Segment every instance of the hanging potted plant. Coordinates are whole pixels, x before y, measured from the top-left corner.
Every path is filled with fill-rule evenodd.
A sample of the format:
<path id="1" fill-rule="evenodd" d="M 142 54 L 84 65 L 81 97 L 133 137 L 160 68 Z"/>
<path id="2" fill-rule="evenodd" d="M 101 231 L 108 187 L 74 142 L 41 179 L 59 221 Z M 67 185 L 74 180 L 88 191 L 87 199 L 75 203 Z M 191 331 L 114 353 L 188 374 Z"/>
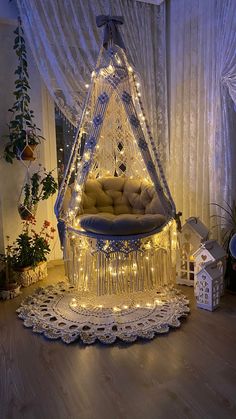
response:
<path id="1" fill-rule="evenodd" d="M 50 252 L 50 240 L 54 239 L 55 228 L 51 227 L 50 222 L 45 220 L 41 229 L 38 234 L 35 230 L 36 219 L 32 217 L 29 221 L 24 221 L 22 231 L 13 244 L 9 248 L 9 256 L 11 265 L 18 283 L 22 285 L 23 287 L 28 286 L 46 277 L 47 275 L 47 256 Z"/>
<path id="2" fill-rule="evenodd" d="M 8 135 L 5 136 L 8 140 L 4 150 L 4 158 L 9 163 L 13 163 L 13 159 L 31 160 L 35 160 L 34 151 L 36 146 L 44 139 L 39 133 L 40 130 L 34 122 L 34 112 L 30 108 L 30 103 L 29 88 L 30 90 L 29 80 L 27 58 L 23 28 L 22 29 L 20 18 L 19 21 L 18 26 L 14 33 L 16 34 L 14 47 L 18 60 L 18 65 L 15 73 L 17 76 L 15 83 L 15 88 L 14 95 L 16 99 L 12 107 L 8 110 L 12 115 L 9 125 L 8 124 L 9 131 Z"/>
<path id="3" fill-rule="evenodd" d="M 58 188 L 57 183 L 55 179 L 52 174 L 53 170 L 48 172 L 45 169 L 41 170 L 41 169 L 31 175 L 26 182 L 23 187 L 22 200 L 18 206 L 18 210 L 20 215 L 23 220 L 29 220 L 35 216 L 37 207 L 39 201 L 43 200 L 47 200 L 50 196 L 54 195 Z"/>

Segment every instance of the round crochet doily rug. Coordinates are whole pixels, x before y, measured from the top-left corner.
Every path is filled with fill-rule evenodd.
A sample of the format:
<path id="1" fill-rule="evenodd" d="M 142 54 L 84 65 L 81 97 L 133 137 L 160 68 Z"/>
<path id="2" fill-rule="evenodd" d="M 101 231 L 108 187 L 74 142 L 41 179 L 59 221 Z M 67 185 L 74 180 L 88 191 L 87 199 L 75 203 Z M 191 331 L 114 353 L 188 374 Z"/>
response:
<path id="1" fill-rule="evenodd" d="M 25 299 L 17 311 L 19 318 L 23 319 L 26 327 L 32 328 L 34 332 L 44 334 L 46 338 L 55 339 L 61 338 L 64 343 L 70 343 L 80 338 L 83 343 L 90 344 L 98 340 L 103 343 L 109 344 L 114 342 L 117 338 L 126 342 L 133 342 L 138 338 L 152 339 L 156 334 L 167 333 L 170 327 L 176 328 L 180 326 L 180 318 L 185 316 L 189 313 L 188 300 L 175 289 L 166 289 L 159 291 L 139 292 L 128 295 L 99 296 L 93 296 L 78 291 L 68 283 L 62 282 L 55 285 L 37 289 L 34 294 Z"/>

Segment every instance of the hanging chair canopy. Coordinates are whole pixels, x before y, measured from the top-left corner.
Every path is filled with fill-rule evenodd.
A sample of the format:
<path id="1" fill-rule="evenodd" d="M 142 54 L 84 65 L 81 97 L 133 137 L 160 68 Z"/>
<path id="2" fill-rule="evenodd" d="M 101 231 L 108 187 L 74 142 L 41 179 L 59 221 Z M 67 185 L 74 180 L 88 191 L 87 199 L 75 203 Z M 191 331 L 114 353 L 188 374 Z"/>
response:
<path id="1" fill-rule="evenodd" d="M 140 80 L 133 66 L 129 63 L 118 28 L 124 19 L 120 17 L 100 16 L 96 19 L 98 26 L 105 25 L 104 42 L 101 48 L 96 66 L 91 75 L 91 82 L 83 112 L 67 169 L 61 186 L 55 207 L 55 211 L 58 219 L 63 221 L 65 225 L 83 232 L 109 236 L 148 234 L 158 231 L 176 216 L 175 206 L 168 187 L 159 157 L 157 147 L 150 130 L 141 99 L 140 86 Z"/>

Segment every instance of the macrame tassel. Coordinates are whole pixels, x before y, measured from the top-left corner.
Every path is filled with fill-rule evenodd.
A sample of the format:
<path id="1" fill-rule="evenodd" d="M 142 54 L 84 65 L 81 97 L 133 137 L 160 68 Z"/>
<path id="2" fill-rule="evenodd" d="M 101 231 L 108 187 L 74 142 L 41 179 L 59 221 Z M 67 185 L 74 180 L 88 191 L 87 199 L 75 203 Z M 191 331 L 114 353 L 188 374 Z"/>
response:
<path id="1" fill-rule="evenodd" d="M 65 259 L 66 261 L 66 272 L 70 282 L 74 285 L 81 291 L 87 291 L 99 296 L 104 295 L 112 295 L 156 289 L 172 285 L 174 284 L 175 274 L 174 270 L 176 245 L 176 229 L 174 221 L 170 226 L 166 227 L 165 230 L 153 236 L 152 241 L 150 238 L 142 239 L 139 250 L 130 250 L 127 254 L 120 252 L 113 251 L 106 253 L 107 243 L 103 249 L 98 249 L 98 244 L 96 239 L 92 239 L 82 235 L 67 231 Z M 130 242 L 126 241 L 125 245 L 127 249 Z"/>

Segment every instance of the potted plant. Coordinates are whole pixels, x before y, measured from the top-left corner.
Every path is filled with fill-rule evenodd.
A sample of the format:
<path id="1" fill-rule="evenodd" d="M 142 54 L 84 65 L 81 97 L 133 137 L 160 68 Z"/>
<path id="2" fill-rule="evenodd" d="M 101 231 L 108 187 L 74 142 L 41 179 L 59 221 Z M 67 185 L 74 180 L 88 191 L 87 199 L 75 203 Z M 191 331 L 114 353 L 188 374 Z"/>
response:
<path id="1" fill-rule="evenodd" d="M 236 260 L 231 254 L 229 248 L 230 241 L 233 236 L 236 232 L 236 203 L 234 200 L 231 207 L 226 201 L 225 206 L 214 203 L 212 204 L 220 209 L 222 213 L 221 215 L 212 215 L 213 218 L 216 218 L 220 222 L 214 227 L 221 227 L 222 231 L 222 244 L 225 249 L 227 253 L 227 260 L 225 276 L 226 284 L 226 288 L 232 292 L 236 292 Z"/>
<path id="2" fill-rule="evenodd" d="M 17 278 L 17 282 L 23 286 L 27 286 L 44 278 L 47 276 L 47 256 L 50 252 L 50 240 L 54 240 L 54 235 L 55 229 L 50 224 L 50 222 L 45 220 L 41 229 L 38 234 L 35 230 L 36 219 L 33 217 L 29 220 L 23 222 L 23 228 L 21 233 L 9 248 L 9 254 L 11 266 L 15 273 Z"/>
<path id="3" fill-rule="evenodd" d="M 57 183 L 52 174 L 53 170 L 48 172 L 44 169 L 42 170 L 40 169 L 32 175 L 24 185 L 23 188 L 23 198 L 22 203 L 19 204 L 18 209 L 20 215 L 23 220 L 29 220 L 35 215 L 37 207 L 38 202 L 42 200 L 46 200 L 56 192 L 58 187 Z"/>
<path id="4" fill-rule="evenodd" d="M 17 283 L 13 274 L 11 271 L 10 259 L 9 254 L 9 249 L 7 246 L 7 254 L 5 255 L 1 255 L 0 262 L 0 299 L 4 300 L 13 298 L 19 295 L 20 293 L 20 285 Z"/>
<path id="5" fill-rule="evenodd" d="M 40 130 L 34 122 L 34 112 L 30 108 L 30 103 L 29 88 L 30 90 L 29 80 L 27 58 L 24 36 L 24 32 L 19 18 L 18 28 L 13 32 L 16 34 L 14 47 L 18 60 L 18 65 L 15 73 L 17 76 L 15 83 L 15 92 L 14 90 L 15 101 L 13 105 L 9 110 L 12 115 L 10 122 L 8 126 L 10 132 L 6 136 L 8 140 L 4 150 L 4 155 L 6 162 L 13 163 L 14 158 L 25 160 L 34 160 L 34 149 L 44 138 L 39 133 Z"/>

